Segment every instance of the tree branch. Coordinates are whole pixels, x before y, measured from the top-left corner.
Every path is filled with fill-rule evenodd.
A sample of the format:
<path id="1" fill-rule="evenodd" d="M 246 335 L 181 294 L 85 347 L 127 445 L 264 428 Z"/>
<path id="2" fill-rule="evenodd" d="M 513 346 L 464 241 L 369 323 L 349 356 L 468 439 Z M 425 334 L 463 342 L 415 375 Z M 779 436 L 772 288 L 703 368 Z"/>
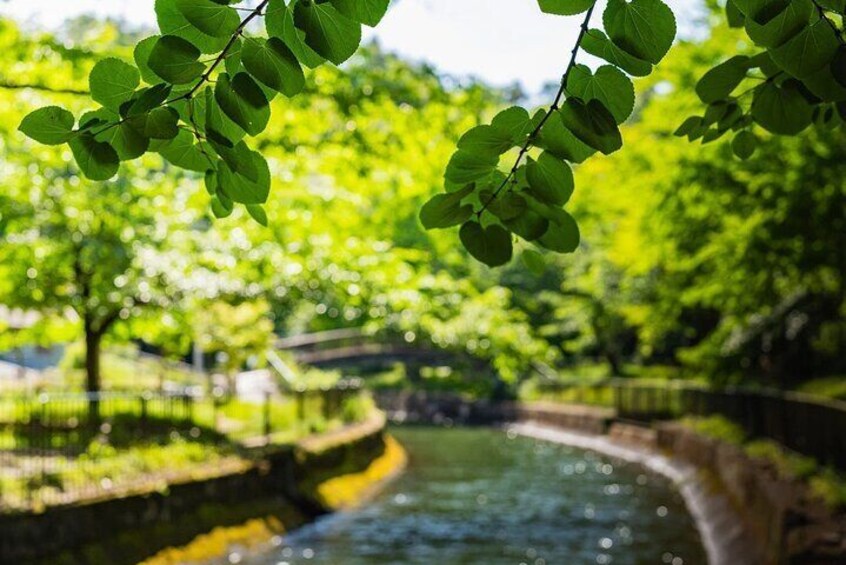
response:
<path id="1" fill-rule="evenodd" d="M 565 92 L 570 73 L 574 67 L 580 45 L 587 31 L 592 14 L 595 7 L 595 3 L 587 11 L 581 25 L 579 34 L 571 53 L 570 60 L 561 80 L 560 86 L 552 104 L 544 116 L 531 132 L 519 153 L 511 170 L 496 190 L 487 200 L 476 214 L 477 218 L 481 218 L 482 214 L 499 195 L 516 173 L 524 157 L 532 147 L 536 137 L 554 112 L 558 110 Z"/>

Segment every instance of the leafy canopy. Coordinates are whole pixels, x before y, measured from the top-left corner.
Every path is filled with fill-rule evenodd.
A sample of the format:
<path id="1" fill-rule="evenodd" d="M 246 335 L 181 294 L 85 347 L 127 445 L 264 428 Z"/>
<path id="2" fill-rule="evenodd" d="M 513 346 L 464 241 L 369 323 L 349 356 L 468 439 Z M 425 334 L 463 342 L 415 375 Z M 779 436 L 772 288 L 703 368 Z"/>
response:
<path id="1" fill-rule="evenodd" d="M 254 8 L 237 8 L 238 0 L 155 0 L 160 34 L 138 42 L 133 64 L 114 58 L 101 60 L 90 73 L 90 97 L 102 107 L 77 119 L 58 106 L 39 109 L 23 119 L 20 130 L 45 145 L 68 143 L 82 172 L 92 180 L 109 180 L 117 174 L 120 163 L 155 151 L 175 166 L 203 173 L 215 216 L 226 217 L 240 203 L 259 224 L 268 223 L 263 207 L 269 195 L 272 174 L 263 154 L 251 149 L 244 138 L 259 136 L 271 121 L 270 102 L 280 94 L 291 98 L 306 88 L 305 68 L 347 61 L 361 44 L 362 26 L 377 26 L 389 7 L 389 0 L 263 0 Z M 597 5 L 593 0 L 538 0 L 539 9 L 551 15 L 582 17 L 581 29 L 552 105 L 533 114 L 520 107 L 509 108 L 462 136 L 444 174 L 445 194 L 434 196 L 419 217 L 426 228 L 460 227 L 461 241 L 472 256 L 491 267 L 509 262 L 516 246 L 534 251 L 531 262 L 537 271 L 544 251 L 573 252 L 579 245 L 579 231 L 572 216 L 563 209 L 574 189 L 571 166 L 599 152 L 608 156 L 623 147 L 620 127 L 632 113 L 636 101 L 630 76 L 646 77 L 668 52 L 677 34 L 674 14 L 662 0 L 608 0 L 598 21 L 592 21 Z M 738 157 L 749 158 L 757 145 L 756 126 L 775 134 L 794 135 L 811 125 L 838 127 L 846 117 L 846 49 L 842 27 L 844 3 L 816 0 L 773 2 L 762 0 L 728 0 L 725 8 L 730 25 L 743 28 L 757 48 L 754 53 L 733 56 L 706 73 L 695 88 L 707 111 L 682 122 L 676 134 L 708 143 L 734 131 L 733 150 Z M 608 62 L 594 71 L 576 61 L 581 49 Z M 262 17 L 267 37 L 251 34 Z"/>

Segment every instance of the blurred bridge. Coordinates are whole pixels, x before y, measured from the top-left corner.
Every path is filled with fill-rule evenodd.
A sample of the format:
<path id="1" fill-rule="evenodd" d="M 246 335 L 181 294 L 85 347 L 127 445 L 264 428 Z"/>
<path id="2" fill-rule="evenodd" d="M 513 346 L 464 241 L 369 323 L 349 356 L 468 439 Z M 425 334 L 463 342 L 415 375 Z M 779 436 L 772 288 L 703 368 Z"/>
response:
<path id="1" fill-rule="evenodd" d="M 298 363 L 323 368 L 329 368 L 356 365 L 389 365 L 399 362 L 417 365 L 437 365 L 452 362 L 459 358 L 465 360 L 469 357 L 463 354 L 408 342 L 398 337 L 370 334 L 359 328 L 346 328 L 277 339 L 276 350 L 290 352 Z"/>

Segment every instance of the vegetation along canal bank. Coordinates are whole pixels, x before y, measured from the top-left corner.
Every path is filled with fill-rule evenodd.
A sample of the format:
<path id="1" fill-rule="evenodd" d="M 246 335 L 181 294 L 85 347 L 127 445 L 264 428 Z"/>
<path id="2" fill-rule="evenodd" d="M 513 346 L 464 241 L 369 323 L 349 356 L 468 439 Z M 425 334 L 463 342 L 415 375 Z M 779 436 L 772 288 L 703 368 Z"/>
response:
<path id="1" fill-rule="evenodd" d="M 78 563 L 113 565 L 137 563 L 151 557 L 149 563 L 181 563 L 212 558 L 234 543 L 261 543 L 274 535 L 296 527 L 322 514 L 346 506 L 366 495 L 372 486 L 401 468 L 405 458 L 400 447 L 384 434 L 384 417 L 374 416 L 366 420 L 327 433 L 311 436 L 294 444 L 253 448 L 253 457 L 238 469 L 206 470 L 199 479 L 189 473 L 161 489 L 102 496 L 68 504 L 51 506 L 41 511 L 29 511 L 3 515 L 0 525 L 0 562 L 49 564 Z"/>

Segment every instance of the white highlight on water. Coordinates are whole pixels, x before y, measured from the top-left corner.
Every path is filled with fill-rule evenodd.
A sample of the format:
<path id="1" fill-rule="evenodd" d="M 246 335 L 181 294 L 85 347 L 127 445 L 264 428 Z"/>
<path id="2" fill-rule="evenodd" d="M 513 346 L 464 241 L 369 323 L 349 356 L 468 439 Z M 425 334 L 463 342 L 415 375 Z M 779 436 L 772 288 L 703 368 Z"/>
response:
<path id="1" fill-rule="evenodd" d="M 719 509 L 708 503 L 714 495 L 706 489 L 700 480 L 695 466 L 669 458 L 660 454 L 641 450 L 621 444 L 607 436 L 587 435 L 542 425 L 532 422 L 507 425 L 507 429 L 509 433 L 598 452 L 611 457 L 639 464 L 671 480 L 679 490 L 700 534 L 710 565 L 726 565 L 732 562 L 724 547 L 718 542 L 719 536 L 717 525 L 720 521 L 716 513 Z"/>

